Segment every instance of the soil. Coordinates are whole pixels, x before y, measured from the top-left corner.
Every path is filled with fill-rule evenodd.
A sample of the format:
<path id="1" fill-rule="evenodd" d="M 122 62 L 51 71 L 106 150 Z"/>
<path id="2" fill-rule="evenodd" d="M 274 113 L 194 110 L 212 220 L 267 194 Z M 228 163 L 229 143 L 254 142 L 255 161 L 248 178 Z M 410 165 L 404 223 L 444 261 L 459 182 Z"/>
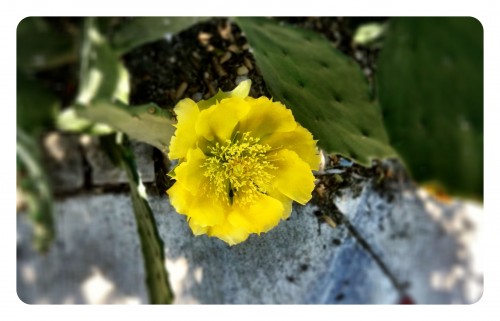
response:
<path id="1" fill-rule="evenodd" d="M 224 18 L 216 18 L 199 23 L 167 40 L 162 40 L 139 47 L 123 57 L 132 79 L 130 101 L 131 105 L 152 102 L 170 110 L 178 100 L 188 97 L 196 101 L 208 98 L 216 93 L 219 87 L 224 91 L 232 90 L 241 80 L 248 78 L 252 80 L 251 97 L 270 96 L 250 50 L 246 39 L 237 25 Z M 352 45 L 352 37 L 357 26 L 364 22 L 367 18 L 344 18 L 324 17 L 322 18 L 278 18 L 281 22 L 317 31 L 325 36 L 341 51 L 355 60 L 371 82 L 375 69 L 375 61 L 379 50 L 377 46 L 365 47 Z M 385 18 L 373 18 L 378 21 Z"/>

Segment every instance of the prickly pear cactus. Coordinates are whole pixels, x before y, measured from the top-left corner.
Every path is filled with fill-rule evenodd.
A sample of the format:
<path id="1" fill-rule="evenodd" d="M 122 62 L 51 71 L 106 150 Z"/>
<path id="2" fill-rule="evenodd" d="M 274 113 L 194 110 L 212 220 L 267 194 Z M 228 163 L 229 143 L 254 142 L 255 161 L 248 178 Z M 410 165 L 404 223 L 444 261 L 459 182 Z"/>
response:
<path id="1" fill-rule="evenodd" d="M 18 181 L 18 187 L 22 190 L 28 206 L 28 215 L 34 226 L 33 230 L 34 236 L 33 242 L 36 249 L 42 252 L 47 252 L 54 238 L 55 232 L 55 226 L 52 212 L 53 208 L 53 200 L 49 181 L 45 173 L 41 159 L 41 152 L 36 141 L 21 128 L 17 128 L 17 146 L 16 150 Z"/>
<path id="2" fill-rule="evenodd" d="M 39 145 L 39 136 L 45 129 L 53 127 L 53 118 L 61 106 L 58 99 L 34 80 L 22 72 L 17 72 L 17 111 L 16 155 L 17 187 L 26 203 L 28 216 L 33 225 L 34 247 L 41 252 L 48 251 L 55 235 L 55 228 L 52 210 L 52 191 L 43 161 L 42 152 Z"/>
<path id="3" fill-rule="evenodd" d="M 26 71 L 41 70 L 45 70 L 76 61 L 78 54 L 78 47 L 76 42 L 69 33 L 59 30 L 48 23 L 49 22 L 41 17 L 27 17 L 19 22 L 17 29 L 16 45 L 17 67 Z"/>
<path id="4" fill-rule="evenodd" d="M 174 132 L 173 121 L 170 114 L 165 110 L 161 109 L 153 103 L 144 105 L 131 107 L 118 102 L 112 103 L 103 100 L 99 100 L 86 107 L 77 107 L 76 110 L 77 115 L 97 123 L 107 124 L 117 130 L 126 133 L 129 137 L 149 144 L 157 148 L 166 153 L 170 139 Z"/>
<path id="5" fill-rule="evenodd" d="M 138 106 L 127 106 L 129 91 L 128 73 L 116 54 L 111 48 L 99 31 L 94 18 L 87 18 L 85 22 L 85 36 L 82 51 L 82 59 L 80 75 L 80 86 L 76 104 L 62 113 L 58 119 L 58 127 L 64 130 L 100 134 L 109 134 L 112 129 L 124 132 L 132 138 L 145 142 L 156 147 L 166 153 L 168 144 L 173 133 L 173 129 L 171 115 L 154 104 L 149 104 Z"/>
<path id="6" fill-rule="evenodd" d="M 459 17 L 447 18 L 401 18 L 392 20 L 378 63 L 378 88 L 380 103 L 383 109 L 384 121 L 392 143 L 401 155 L 417 181 L 433 183 L 445 188 L 447 192 L 469 196 L 482 197 L 483 191 L 483 31 L 480 22 L 473 18 Z"/>
<path id="7" fill-rule="evenodd" d="M 99 29 L 96 22 L 96 18 L 86 18 L 84 22 L 84 32 L 81 51 L 80 72 L 80 82 L 77 103 L 83 105 L 91 104 L 94 99 L 106 99 L 113 100 L 117 99 L 125 103 L 128 102 L 129 85 L 128 74 L 118 56 L 112 49 Z"/>
<path id="8" fill-rule="evenodd" d="M 127 105 L 129 92 L 128 83 L 128 73 L 119 60 L 117 55 L 111 48 L 99 31 L 94 19 L 88 17 L 85 22 L 84 33 L 85 34 L 82 49 L 79 92 L 75 106 L 71 107 L 70 113 L 63 117 L 60 126 L 66 126 L 65 129 L 81 130 L 89 126 L 96 128 L 109 126 L 116 130 L 121 131 L 133 138 L 143 141 L 164 150 L 173 132 L 169 115 L 154 104 L 132 107 Z M 115 135 L 109 135 L 101 138 L 102 142 L 112 161 L 126 171 L 131 191 L 131 195 L 143 256 L 150 301 L 154 304 L 162 304 L 171 303 L 173 298 L 164 264 L 163 242 L 159 236 L 154 219 L 145 194 L 144 188 L 138 175 L 133 154 L 129 149 L 115 143 Z M 62 125 L 63 120 L 71 120 L 72 124 Z"/>
<path id="9" fill-rule="evenodd" d="M 292 110 L 297 121 L 312 132 L 319 145 L 328 152 L 340 154 L 368 167 L 374 158 L 378 159 L 395 156 L 395 152 L 388 144 L 388 138 L 382 123 L 379 108 L 372 98 L 367 82 L 358 66 L 353 61 L 336 50 L 333 45 L 314 32 L 299 29 L 284 25 L 280 25 L 272 20 L 264 18 L 237 18 L 236 22 L 242 29 L 253 51 L 257 64 L 274 99 L 282 102 Z"/>
<path id="10" fill-rule="evenodd" d="M 121 28 L 115 31 L 111 40 L 112 47 L 121 55 L 149 42 L 159 40 L 169 33 L 171 34 L 179 32 L 198 22 L 205 20 L 207 18 L 201 17 L 132 17 Z"/>
<path id="11" fill-rule="evenodd" d="M 127 174 L 128 179 L 131 192 L 131 198 L 135 217 L 143 256 L 146 275 L 146 282 L 149 294 L 150 303 L 155 304 L 168 304 L 172 303 L 174 296 L 169 283 L 168 274 L 165 267 L 164 247 L 163 242 L 158 233 L 155 220 L 147 199 L 145 189 L 139 176 L 137 170 L 134 156 L 130 148 L 115 142 L 116 135 L 109 135 L 101 138 L 101 142 L 105 148 L 110 159 L 117 165 L 123 168 Z"/>

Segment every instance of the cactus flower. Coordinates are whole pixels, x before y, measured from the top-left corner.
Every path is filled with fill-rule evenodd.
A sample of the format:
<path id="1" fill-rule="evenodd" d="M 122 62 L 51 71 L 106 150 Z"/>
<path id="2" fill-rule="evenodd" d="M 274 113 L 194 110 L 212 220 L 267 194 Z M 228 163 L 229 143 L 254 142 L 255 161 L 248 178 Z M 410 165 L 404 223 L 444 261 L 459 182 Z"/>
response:
<path id="1" fill-rule="evenodd" d="M 167 192 L 174 207 L 178 213 L 186 215 L 191 229 L 195 235 L 206 234 L 220 239 L 231 245 L 237 244 L 247 239 L 250 234 L 266 232 L 291 215 L 292 201 L 304 204 L 310 200 L 314 184 L 313 170 L 317 170 L 319 166 L 319 155 L 311 133 L 296 122 L 290 110 L 278 102 L 274 102 L 266 97 L 255 98 L 247 97 L 252 83 L 248 80 L 241 83 L 232 92 L 219 92 L 215 97 L 195 103 L 192 99 L 181 100 L 174 108 L 178 120 L 175 133 L 171 140 L 168 155 L 170 159 L 178 159 L 179 163 L 170 174 L 176 181 Z"/>

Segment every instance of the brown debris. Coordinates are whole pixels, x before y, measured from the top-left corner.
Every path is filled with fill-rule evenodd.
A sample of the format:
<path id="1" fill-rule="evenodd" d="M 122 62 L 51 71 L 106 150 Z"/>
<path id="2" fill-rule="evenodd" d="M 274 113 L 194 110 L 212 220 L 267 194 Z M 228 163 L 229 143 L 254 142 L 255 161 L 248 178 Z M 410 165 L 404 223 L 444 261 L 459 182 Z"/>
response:
<path id="1" fill-rule="evenodd" d="M 205 32 L 200 32 L 198 35 L 198 40 L 201 44 L 205 46 L 208 45 L 210 40 L 212 36 L 213 35 Z"/>
<path id="2" fill-rule="evenodd" d="M 227 77 L 228 75 L 228 74 L 224 69 L 219 63 L 219 62 L 216 57 L 212 57 L 212 65 L 213 65 L 215 70 L 219 77 Z"/>
<path id="3" fill-rule="evenodd" d="M 218 27 L 219 35 L 220 35 L 222 39 L 228 40 L 232 42 L 234 42 L 234 37 L 232 33 L 232 30 L 231 25 L 228 20 L 224 26 L 220 26 Z"/>
<path id="4" fill-rule="evenodd" d="M 240 48 L 236 45 L 234 44 L 230 44 L 232 45 L 229 45 L 227 49 L 233 53 L 238 54 L 242 53 L 241 52 Z"/>
<path id="5" fill-rule="evenodd" d="M 184 81 L 184 83 L 183 81 L 179 87 L 178 87 L 175 95 L 175 99 L 178 100 L 181 98 L 188 87 L 188 83 Z"/>
<path id="6" fill-rule="evenodd" d="M 254 67 L 251 61 L 246 57 L 244 57 L 243 60 L 244 64 L 249 70 L 253 70 L 254 68 Z"/>
<path id="7" fill-rule="evenodd" d="M 229 60 L 230 60 L 232 55 L 231 52 L 227 51 L 220 59 L 219 62 L 221 64 L 223 64 Z M 243 58 L 246 59 L 248 58 Z"/>
<path id="8" fill-rule="evenodd" d="M 247 67 L 245 66 L 241 66 L 237 68 L 237 74 L 240 75 L 244 75 L 248 74 L 249 71 Z"/>

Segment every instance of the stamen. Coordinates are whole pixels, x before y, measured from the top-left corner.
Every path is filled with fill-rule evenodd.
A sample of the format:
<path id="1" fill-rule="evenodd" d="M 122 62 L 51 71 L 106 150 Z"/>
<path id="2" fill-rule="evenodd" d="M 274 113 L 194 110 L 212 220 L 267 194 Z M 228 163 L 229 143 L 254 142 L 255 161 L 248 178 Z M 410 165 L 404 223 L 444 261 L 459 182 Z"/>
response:
<path id="1" fill-rule="evenodd" d="M 209 189 L 216 194 L 218 199 L 222 200 L 230 204 L 237 203 L 243 205 L 251 203 L 257 199 L 259 195 L 267 193 L 266 186 L 269 186 L 273 176 L 269 171 L 277 168 L 272 163 L 268 153 L 272 148 L 268 145 L 259 143 L 260 139 L 251 137 L 248 132 L 240 136 L 238 132 L 236 137 L 241 137 L 232 141 L 228 139 L 224 144 L 216 143 L 214 146 L 208 147 L 210 156 L 206 160 L 202 167 L 205 168 L 204 176 L 209 178 L 210 184 Z"/>

